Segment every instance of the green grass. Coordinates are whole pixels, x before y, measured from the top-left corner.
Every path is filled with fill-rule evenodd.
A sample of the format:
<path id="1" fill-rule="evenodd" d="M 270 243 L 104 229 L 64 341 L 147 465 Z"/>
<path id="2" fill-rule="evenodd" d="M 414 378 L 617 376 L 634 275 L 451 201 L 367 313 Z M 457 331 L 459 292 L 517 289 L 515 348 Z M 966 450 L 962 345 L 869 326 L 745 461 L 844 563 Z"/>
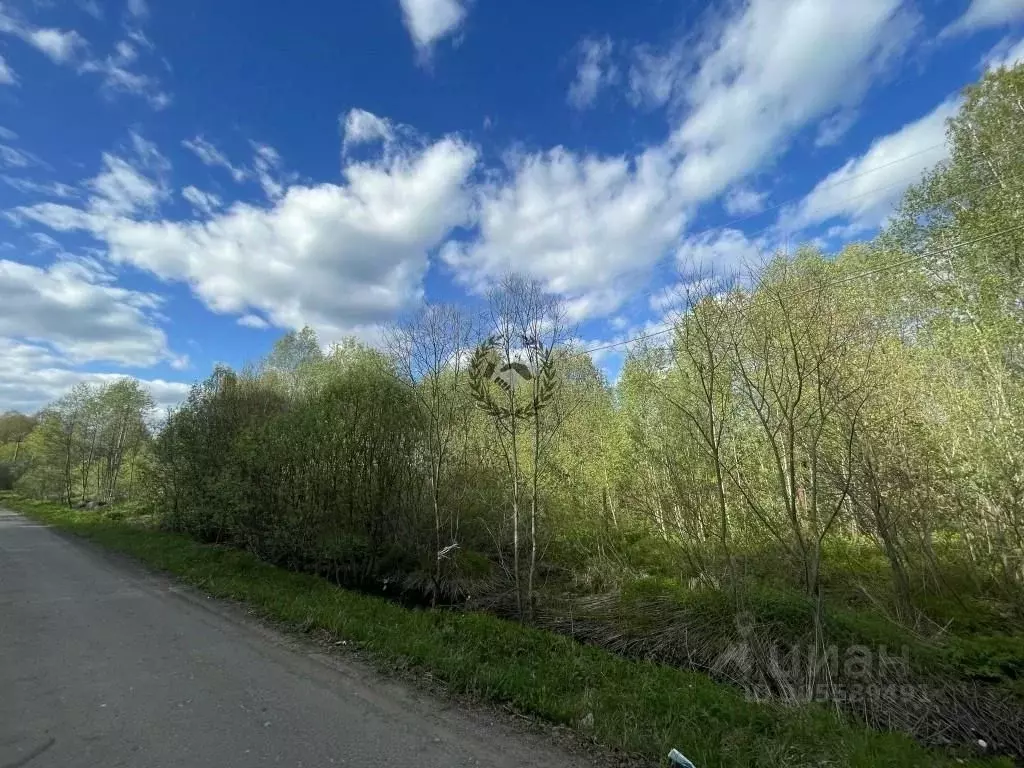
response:
<path id="1" fill-rule="evenodd" d="M 694 673 L 660 665 L 625 659 L 553 634 L 481 614 L 409 610 L 391 602 L 339 589 L 322 579 L 273 567 L 244 552 L 209 546 L 105 512 L 77 512 L 0 493 L 0 503 L 53 526 L 91 540 L 174 575 L 212 595 L 243 601 L 263 616 L 306 631 L 318 629 L 359 644 L 385 670 L 397 667 L 431 673 L 452 691 L 500 703 L 551 722 L 575 726 L 593 716 L 588 733 L 601 744 L 661 761 L 672 746 L 680 749 L 701 768 L 744 766 L 850 766 L 855 768 L 961 766 L 1011 766 L 1010 761 L 957 759 L 925 749 L 903 735 L 876 732 L 837 721 L 830 711 L 820 707 L 785 708 L 748 702 L 739 692 Z"/>

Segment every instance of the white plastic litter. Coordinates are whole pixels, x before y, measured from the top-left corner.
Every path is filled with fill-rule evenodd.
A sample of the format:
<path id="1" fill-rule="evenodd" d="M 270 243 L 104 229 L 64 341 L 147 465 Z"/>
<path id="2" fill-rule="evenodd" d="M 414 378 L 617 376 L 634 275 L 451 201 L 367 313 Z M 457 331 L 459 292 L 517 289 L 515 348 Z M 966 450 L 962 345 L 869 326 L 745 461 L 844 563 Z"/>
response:
<path id="1" fill-rule="evenodd" d="M 696 768 L 696 766 L 687 758 L 675 749 L 672 749 L 668 756 L 672 765 L 681 768 Z"/>

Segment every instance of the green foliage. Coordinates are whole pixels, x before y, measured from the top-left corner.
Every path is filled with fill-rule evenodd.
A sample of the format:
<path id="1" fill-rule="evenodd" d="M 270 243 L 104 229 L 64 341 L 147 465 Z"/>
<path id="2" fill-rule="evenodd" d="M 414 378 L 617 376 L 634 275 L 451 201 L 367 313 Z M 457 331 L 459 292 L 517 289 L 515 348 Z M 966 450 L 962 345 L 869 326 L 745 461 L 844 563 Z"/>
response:
<path id="1" fill-rule="evenodd" d="M 673 747 L 682 747 L 699 765 L 713 768 L 840 765 L 864 768 L 940 768 L 944 766 L 1010 766 L 1008 761 L 948 757 L 918 746 L 905 736 L 875 732 L 839 721 L 831 711 L 815 706 L 792 708 L 747 702 L 740 694 L 701 675 L 651 663 L 627 660 L 559 636 L 484 615 L 409 610 L 374 598 L 333 588 L 323 580 L 274 568 L 243 553 L 202 545 L 179 535 L 64 510 L 54 506 L 6 500 L 28 514 L 131 555 L 178 576 L 213 595 L 246 602 L 261 615 L 308 632 L 319 630 L 359 645 L 386 671 L 398 668 L 427 671 L 451 691 L 513 706 L 518 711 L 569 725 L 592 721 L 589 733 L 602 744 L 659 761 Z"/>
<path id="2" fill-rule="evenodd" d="M 146 426 L 151 404 L 128 384 L 76 389 L 35 417 L 0 416 L 0 484 L 68 504 L 88 498 L 119 498 L 141 487 L 165 527 L 202 541 L 231 545 L 271 562 L 388 594 L 406 591 L 422 602 L 480 606 L 525 619 L 540 615 L 564 631 L 581 604 L 616 608 L 599 617 L 615 649 L 640 655 L 679 628 L 664 620 L 699 621 L 710 648 L 732 640 L 738 614 L 750 615 L 770 638 L 910 648 L 915 673 L 992 694 L 1020 689 L 1024 611 L 1024 257 L 1023 154 L 1018 149 L 1024 67 L 991 73 L 966 93 L 962 109 L 949 126 L 950 158 L 908 191 L 897 215 L 878 238 L 829 254 L 810 248 L 773 256 L 750 281 L 721 275 L 683 274 L 673 333 L 631 350 L 613 387 L 588 355 L 569 345 L 562 307 L 536 283 L 510 276 L 489 297 L 487 318 L 479 324 L 454 307 L 430 306 L 390 333 L 387 355 L 349 340 L 325 353 L 311 328 L 284 335 L 264 361 L 240 373 L 219 367 L 152 437 Z M 465 651 L 486 668 L 479 685 L 559 718 L 579 717 L 578 707 L 544 699 L 542 679 L 532 689 L 502 688 L 501 667 L 482 648 Z M 757 716 L 729 736 L 690 712 L 684 715 L 733 747 L 738 764 L 755 764 L 748 728 L 767 728 Z M 423 618 L 474 638 L 488 618 Z M 782 763 L 788 737 L 778 734 L 767 763 Z M 667 692 L 646 677 L 652 702 Z M 633 743 L 609 723 L 610 741 Z"/>
<path id="3" fill-rule="evenodd" d="M 40 497 L 61 499 L 69 505 L 76 501 L 99 500 L 107 502 L 130 497 L 138 490 L 138 473 L 145 462 L 150 439 L 149 424 L 154 408 L 152 396 L 137 380 L 126 378 L 108 384 L 94 385 L 80 384 L 31 420 L 31 432 L 21 437 L 21 464 L 16 487 Z"/>

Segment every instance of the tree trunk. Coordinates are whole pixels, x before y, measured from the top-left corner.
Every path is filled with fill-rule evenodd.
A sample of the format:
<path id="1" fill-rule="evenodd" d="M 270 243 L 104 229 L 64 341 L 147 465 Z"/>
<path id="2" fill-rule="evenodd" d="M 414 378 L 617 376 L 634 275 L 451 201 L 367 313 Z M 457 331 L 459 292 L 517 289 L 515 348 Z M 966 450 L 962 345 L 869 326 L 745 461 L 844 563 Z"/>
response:
<path id="1" fill-rule="evenodd" d="M 513 489 L 513 565 L 517 610 L 520 620 L 524 619 L 523 604 L 523 598 L 521 586 L 519 526 L 519 470 L 517 432 L 517 424 L 513 404 L 513 411 L 511 415 L 511 444 L 513 471 L 512 485 Z"/>

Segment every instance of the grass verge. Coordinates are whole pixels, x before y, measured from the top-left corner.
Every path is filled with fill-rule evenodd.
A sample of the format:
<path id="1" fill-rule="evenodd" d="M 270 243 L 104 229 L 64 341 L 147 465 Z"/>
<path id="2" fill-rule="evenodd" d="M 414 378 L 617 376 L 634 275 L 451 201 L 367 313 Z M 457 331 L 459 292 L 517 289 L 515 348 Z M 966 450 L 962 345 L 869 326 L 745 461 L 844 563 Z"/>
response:
<path id="1" fill-rule="evenodd" d="M 926 750 L 903 735 L 876 732 L 842 722 L 824 707 L 786 708 L 749 702 L 739 692 L 694 673 L 656 664 L 625 659 L 554 634 L 480 614 L 410 610 L 393 603 L 340 589 L 321 579 L 279 569 L 240 551 L 199 544 L 188 538 L 96 512 L 80 512 L 0 493 L 0 504 L 166 571 L 214 596 L 243 601 L 263 616 L 306 631 L 318 629 L 359 644 L 384 670 L 398 666 L 429 672 L 456 692 L 507 705 L 555 723 L 586 727 L 587 733 L 603 745 L 659 760 L 676 746 L 701 768 L 847 766 L 854 768 L 962 766 L 1013 766 L 1010 761 L 955 757 Z"/>

